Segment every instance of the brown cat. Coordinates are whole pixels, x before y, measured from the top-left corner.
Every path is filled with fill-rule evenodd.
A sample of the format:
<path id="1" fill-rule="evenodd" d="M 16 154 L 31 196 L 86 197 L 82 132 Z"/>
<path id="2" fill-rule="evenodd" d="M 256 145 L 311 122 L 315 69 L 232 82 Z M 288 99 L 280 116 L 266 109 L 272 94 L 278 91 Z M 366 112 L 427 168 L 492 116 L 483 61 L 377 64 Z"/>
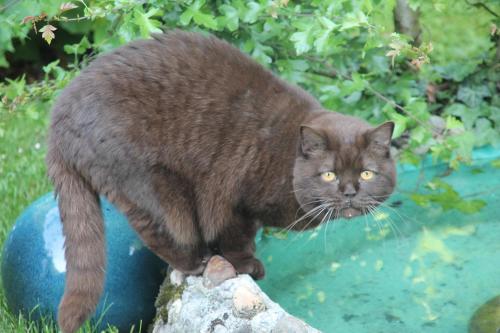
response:
<path id="1" fill-rule="evenodd" d="M 47 160 L 49 173 L 57 191 L 65 238 L 67 267 L 66 288 L 59 310 L 58 320 L 63 333 L 74 332 L 94 310 L 102 292 L 105 264 L 104 231 L 97 194 L 103 194 L 125 212 L 130 222 L 147 246 L 173 267 L 188 274 L 200 274 L 210 253 L 218 252 L 231 262 L 240 273 L 248 273 L 258 279 L 264 277 L 264 267 L 254 256 L 254 236 L 261 226 L 287 227 L 298 230 L 316 226 L 325 220 L 339 216 L 350 217 L 362 214 L 388 197 L 395 186 L 395 168 L 389 152 L 393 123 L 387 122 L 375 129 L 359 119 L 324 110 L 315 99 L 303 90 L 281 80 L 232 46 L 214 37 L 204 37 L 198 34 L 178 31 L 163 35 L 154 35 L 153 39 L 136 41 L 99 57 L 86 68 L 61 94 L 53 109 Z"/>

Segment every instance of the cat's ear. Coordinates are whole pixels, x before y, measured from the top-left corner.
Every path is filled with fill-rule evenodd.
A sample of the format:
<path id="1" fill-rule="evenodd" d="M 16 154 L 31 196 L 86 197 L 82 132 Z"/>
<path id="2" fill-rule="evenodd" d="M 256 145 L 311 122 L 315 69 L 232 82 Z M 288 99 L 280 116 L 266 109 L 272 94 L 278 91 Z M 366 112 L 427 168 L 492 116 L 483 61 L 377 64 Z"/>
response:
<path id="1" fill-rule="evenodd" d="M 327 139 L 325 135 L 321 131 L 305 125 L 301 125 L 300 128 L 300 151 L 304 157 L 308 157 L 312 153 L 318 151 L 322 151 L 326 150 L 327 146 Z"/>
<path id="2" fill-rule="evenodd" d="M 374 144 L 380 146 L 389 147 L 390 145 L 393 132 L 394 128 L 394 122 L 388 121 L 379 126 L 372 130 L 367 133 L 367 137 L 370 145 Z"/>

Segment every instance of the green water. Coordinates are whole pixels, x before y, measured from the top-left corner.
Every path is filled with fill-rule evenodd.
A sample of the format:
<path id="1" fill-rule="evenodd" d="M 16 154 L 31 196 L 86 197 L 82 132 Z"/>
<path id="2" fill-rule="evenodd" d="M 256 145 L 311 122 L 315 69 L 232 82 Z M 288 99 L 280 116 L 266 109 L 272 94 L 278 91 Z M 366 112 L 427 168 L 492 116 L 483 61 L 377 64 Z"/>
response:
<path id="1" fill-rule="evenodd" d="M 258 252 L 266 267 L 266 279 L 259 284 L 270 297 L 288 311 L 324 332 L 357 333 L 418 333 L 422 332 L 449 333 L 466 333 L 469 320 L 479 306 L 500 293 L 500 169 L 491 163 L 499 158 L 500 151 L 484 149 L 476 152 L 474 164 L 443 178 L 469 199 L 483 199 L 488 205 L 478 213 L 467 215 L 453 210 L 445 212 L 436 206 L 425 208 L 418 206 L 409 199 L 408 192 L 414 190 L 419 180 L 429 179 L 446 171 L 443 166 L 430 167 L 420 170 L 399 170 L 398 191 L 388 202 L 397 204 L 390 208 L 381 208 L 375 217 L 360 217 L 351 221 L 339 220 L 318 229 L 302 233 L 290 233 L 286 239 L 264 237 L 259 241 Z"/>

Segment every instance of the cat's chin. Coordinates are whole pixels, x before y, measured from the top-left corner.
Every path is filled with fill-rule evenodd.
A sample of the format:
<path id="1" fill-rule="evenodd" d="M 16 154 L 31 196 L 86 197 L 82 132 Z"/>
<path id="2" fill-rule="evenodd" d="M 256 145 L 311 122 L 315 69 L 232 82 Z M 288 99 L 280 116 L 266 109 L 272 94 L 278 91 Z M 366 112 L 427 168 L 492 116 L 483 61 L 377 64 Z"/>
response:
<path id="1" fill-rule="evenodd" d="M 342 215 L 343 217 L 349 219 L 358 216 L 362 215 L 362 214 L 361 210 L 351 207 L 347 208 L 342 209 Z"/>

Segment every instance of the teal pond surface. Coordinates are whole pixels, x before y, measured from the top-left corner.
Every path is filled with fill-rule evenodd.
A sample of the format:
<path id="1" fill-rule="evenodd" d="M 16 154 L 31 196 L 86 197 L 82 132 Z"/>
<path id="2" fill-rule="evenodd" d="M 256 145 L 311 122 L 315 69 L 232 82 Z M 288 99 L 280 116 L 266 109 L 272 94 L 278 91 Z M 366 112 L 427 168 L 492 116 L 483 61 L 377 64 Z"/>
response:
<path id="1" fill-rule="evenodd" d="M 467 199 L 482 199 L 488 204 L 476 214 L 465 214 L 455 210 L 444 211 L 435 205 L 424 207 L 416 205 L 409 197 L 419 183 L 424 184 L 435 176 L 446 174 L 446 166 L 431 166 L 420 169 L 399 168 L 398 191 L 372 216 L 361 217 L 351 220 L 336 220 L 314 230 L 301 233 L 290 233 L 282 239 L 262 235 L 258 245 L 258 255 L 266 266 L 266 278 L 258 283 L 267 294 L 289 312 L 324 332 L 389 333 L 418 333 L 422 332 L 449 333 L 468 333 L 469 320 L 480 306 L 500 293 L 500 171 L 499 166 L 500 150 L 483 149 L 475 152 L 474 164 L 442 178 Z"/>

